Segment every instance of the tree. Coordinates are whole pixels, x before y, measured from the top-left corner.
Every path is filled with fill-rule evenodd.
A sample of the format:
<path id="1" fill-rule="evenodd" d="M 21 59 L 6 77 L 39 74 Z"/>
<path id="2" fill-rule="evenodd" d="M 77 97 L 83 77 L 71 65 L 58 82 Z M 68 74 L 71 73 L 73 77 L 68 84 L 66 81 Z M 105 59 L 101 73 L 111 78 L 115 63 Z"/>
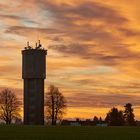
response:
<path id="1" fill-rule="evenodd" d="M 21 103 L 16 96 L 15 93 L 8 89 L 5 89 L 1 91 L 0 94 L 0 119 L 4 120 L 6 124 L 11 124 L 12 120 L 15 118 L 20 117 L 19 110 L 20 112 L 20 107 Z"/>
<path id="2" fill-rule="evenodd" d="M 105 121 L 109 124 L 107 125 L 114 126 L 120 126 L 124 124 L 123 112 L 118 110 L 117 108 L 113 107 L 107 114 L 106 119 L 105 117 Z"/>
<path id="3" fill-rule="evenodd" d="M 62 120 L 63 116 L 65 112 L 66 106 L 66 101 L 64 97 L 57 87 L 56 87 L 52 85 L 49 87 L 49 91 L 46 95 L 46 104 L 45 102 L 46 108 L 46 118 L 49 120 L 51 120 L 51 124 L 54 125 L 56 125 L 57 121 L 60 120 L 58 121 Z"/>
<path id="4" fill-rule="evenodd" d="M 94 121 L 94 125 L 97 125 L 99 121 L 97 116 L 94 116 L 93 121 Z"/>
<path id="5" fill-rule="evenodd" d="M 22 124 L 23 123 L 21 118 L 17 117 L 16 119 L 15 117 L 14 123 L 17 124 Z"/>
<path id="6" fill-rule="evenodd" d="M 135 125 L 135 121 L 134 116 L 135 118 L 133 111 L 132 104 L 128 103 L 123 107 L 125 107 L 124 114 L 124 119 L 126 124 L 129 125 Z"/>
<path id="7" fill-rule="evenodd" d="M 102 121 L 102 117 L 99 118 L 99 123 L 102 124 L 103 120 Z"/>

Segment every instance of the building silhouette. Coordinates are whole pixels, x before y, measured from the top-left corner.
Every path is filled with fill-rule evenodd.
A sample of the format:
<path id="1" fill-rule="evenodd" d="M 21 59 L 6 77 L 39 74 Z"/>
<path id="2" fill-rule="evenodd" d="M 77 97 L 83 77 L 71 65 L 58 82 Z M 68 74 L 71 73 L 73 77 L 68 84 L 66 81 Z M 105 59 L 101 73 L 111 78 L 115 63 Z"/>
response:
<path id="1" fill-rule="evenodd" d="M 24 80 L 24 124 L 31 125 L 43 125 L 44 123 L 44 81 L 46 77 L 46 60 L 47 50 L 45 50 L 41 47 L 40 40 L 38 45 L 36 42 L 36 47 L 34 48 L 33 49 L 29 44 L 29 42 L 23 51 L 22 49 L 22 77 Z"/>

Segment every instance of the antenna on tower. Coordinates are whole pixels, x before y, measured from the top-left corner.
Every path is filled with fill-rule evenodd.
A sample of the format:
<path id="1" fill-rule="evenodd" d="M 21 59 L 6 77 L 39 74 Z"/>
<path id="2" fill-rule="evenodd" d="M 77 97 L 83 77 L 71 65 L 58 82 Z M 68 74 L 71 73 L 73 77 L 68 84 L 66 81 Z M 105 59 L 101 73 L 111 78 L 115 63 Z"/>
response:
<path id="1" fill-rule="evenodd" d="M 27 47 L 29 47 L 29 40 L 27 43 Z"/>
<path id="2" fill-rule="evenodd" d="M 39 42 L 38 47 L 36 42 L 36 49 L 40 49 L 42 46 L 40 42 L 40 40 L 39 39 L 38 44 Z"/>
<path id="3" fill-rule="evenodd" d="M 36 49 L 37 47 L 37 42 L 36 44 Z"/>
<path id="4" fill-rule="evenodd" d="M 25 47 L 25 51 L 26 50 L 29 48 L 29 40 L 27 43 L 27 47 Z"/>
<path id="5" fill-rule="evenodd" d="M 29 49 L 33 49 L 32 48 L 29 44 L 29 40 L 27 43 L 27 47 L 25 47 L 25 50 Z"/>
<path id="6" fill-rule="evenodd" d="M 40 32 L 38 28 L 36 31 L 37 39 L 38 41 L 40 37 L 39 36 L 39 32 Z"/>

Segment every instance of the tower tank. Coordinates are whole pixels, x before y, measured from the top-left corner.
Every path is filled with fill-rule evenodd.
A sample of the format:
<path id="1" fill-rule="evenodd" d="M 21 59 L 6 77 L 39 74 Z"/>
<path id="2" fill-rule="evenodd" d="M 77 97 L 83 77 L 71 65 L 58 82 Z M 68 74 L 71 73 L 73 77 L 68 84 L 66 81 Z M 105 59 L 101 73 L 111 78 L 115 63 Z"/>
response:
<path id="1" fill-rule="evenodd" d="M 43 125 L 44 123 L 44 81 L 46 77 L 46 60 L 47 50 L 42 49 L 41 47 L 40 40 L 39 42 L 39 46 L 37 43 L 35 48 L 34 49 L 28 45 L 23 51 L 22 49 L 22 77 L 24 81 L 24 124 L 29 125 L 27 124 L 36 125 Z"/>

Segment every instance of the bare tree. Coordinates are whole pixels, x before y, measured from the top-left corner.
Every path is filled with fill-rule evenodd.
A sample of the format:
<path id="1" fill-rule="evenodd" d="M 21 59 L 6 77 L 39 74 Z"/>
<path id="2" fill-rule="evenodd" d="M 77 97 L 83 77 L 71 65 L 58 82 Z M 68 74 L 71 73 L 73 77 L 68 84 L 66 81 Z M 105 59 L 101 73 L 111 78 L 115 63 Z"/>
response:
<path id="1" fill-rule="evenodd" d="M 16 96 L 15 93 L 8 89 L 5 89 L 1 91 L 0 94 L 0 119 L 4 120 L 6 124 L 11 124 L 12 120 L 15 118 L 20 117 L 19 110 L 20 112 L 20 107 L 21 103 Z"/>
<path id="2" fill-rule="evenodd" d="M 51 124 L 54 125 L 56 125 L 57 121 L 62 119 L 63 116 L 65 112 L 66 106 L 66 101 L 64 97 L 57 87 L 56 87 L 52 85 L 49 87 L 49 91 L 46 95 L 46 104 L 45 102 L 46 107 L 45 111 L 46 115 L 46 118 L 50 120 L 51 120 Z"/>

